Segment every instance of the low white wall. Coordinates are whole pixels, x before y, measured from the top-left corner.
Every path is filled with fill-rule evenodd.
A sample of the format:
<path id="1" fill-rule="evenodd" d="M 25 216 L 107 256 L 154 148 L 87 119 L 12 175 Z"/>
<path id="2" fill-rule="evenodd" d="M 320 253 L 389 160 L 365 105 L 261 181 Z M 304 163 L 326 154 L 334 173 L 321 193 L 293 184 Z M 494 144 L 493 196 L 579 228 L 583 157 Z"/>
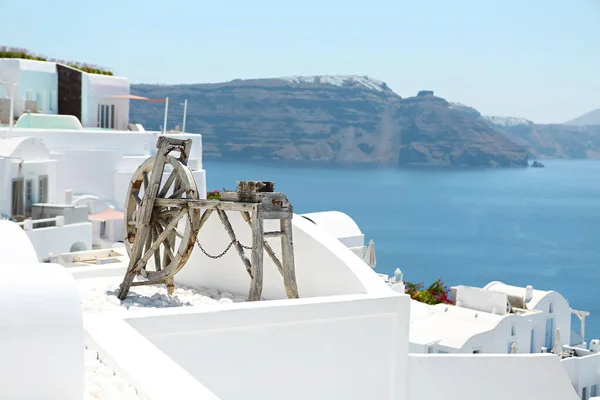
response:
<path id="1" fill-rule="evenodd" d="M 56 227 L 37 228 L 26 232 L 36 251 L 39 260 L 43 260 L 49 257 L 63 253 L 67 253 L 71 251 L 71 247 L 76 243 L 82 243 L 89 251 L 92 247 L 92 224 L 89 222 L 85 222 Z"/>
<path id="2" fill-rule="evenodd" d="M 315 299 L 288 300 L 230 304 L 219 309 L 170 309 L 151 312 L 154 316 L 139 316 L 126 319 L 129 323 L 220 398 L 226 400 L 250 398 L 271 399 L 328 399 L 392 399 L 403 400 L 407 382 L 408 323 L 409 299 L 406 295 L 376 298 L 365 295 L 354 295 Z"/>
<path id="3" fill-rule="evenodd" d="M 479 400 L 483 399 L 496 400 L 521 400 L 544 399 L 577 400 L 578 397 L 570 381 L 557 356 L 550 354 L 522 355 L 488 355 L 484 354 L 470 355 L 432 355 L 410 354 L 409 359 L 408 400 L 436 399 L 459 400 Z"/>
<path id="4" fill-rule="evenodd" d="M 302 217 L 294 214 L 293 223 L 293 238 L 296 275 L 300 297 L 309 297 L 363 293 L 373 290 L 391 290 L 377 275 L 374 271 L 343 244 L 321 228 Z M 234 293 L 248 294 L 250 279 L 239 256 L 233 247 L 221 258 L 214 260 L 206 257 L 196 245 L 186 265 L 175 277 L 178 283 L 196 287 L 209 287 Z M 209 254 L 215 255 L 221 253 L 231 241 L 217 215 L 213 213 L 198 235 L 198 241 Z M 286 298 L 282 278 L 269 256 L 264 253 L 264 281 L 263 298 L 268 299 L 279 299 Z M 227 212 L 228 216 L 238 239 L 245 245 L 251 245 L 251 230 L 238 212 Z M 280 239 L 267 239 L 280 260 L 281 248 Z M 265 221 L 264 231 L 280 230 L 278 221 Z M 246 250 L 247 256 L 250 260 L 250 251 Z"/>
<path id="5" fill-rule="evenodd" d="M 0 288 L 0 399 L 11 399 L 82 400 L 84 385 L 84 346 L 81 302 L 73 276 L 60 266 L 52 264 L 5 264 L 4 249 L 0 254 L 2 258 Z"/>
<path id="6" fill-rule="evenodd" d="M 184 399 L 190 398 L 206 400 L 215 400 L 219 399 L 185 370 L 141 335 L 122 319 L 110 316 L 86 316 L 85 325 L 86 336 L 85 341 L 87 346 L 97 351 L 102 362 L 113 369 L 117 374 L 128 381 L 135 387 L 139 397 L 144 400 L 161 400 Z"/>
<path id="7" fill-rule="evenodd" d="M 577 392 L 581 394 L 581 390 L 585 387 L 589 387 L 593 385 L 600 384 L 600 354 L 596 353 L 583 357 L 575 357 L 564 359 L 561 362 Z"/>

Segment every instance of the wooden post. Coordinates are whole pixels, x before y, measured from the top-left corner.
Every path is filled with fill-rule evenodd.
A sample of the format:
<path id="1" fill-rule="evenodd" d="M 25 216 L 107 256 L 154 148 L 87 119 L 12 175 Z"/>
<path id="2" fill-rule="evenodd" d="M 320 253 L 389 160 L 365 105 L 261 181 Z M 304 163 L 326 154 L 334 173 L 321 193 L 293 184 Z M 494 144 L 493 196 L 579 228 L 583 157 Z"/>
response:
<path id="1" fill-rule="evenodd" d="M 254 278 L 252 271 L 251 263 L 245 255 L 244 251 L 241 245 L 237 239 L 234 232 L 229 220 L 225 212 L 216 207 L 217 214 L 219 215 L 220 219 L 226 230 L 230 238 L 234 242 L 234 246 L 246 268 L 247 271 L 251 278 Z"/>
<path id="2" fill-rule="evenodd" d="M 258 217 L 258 210 L 254 210 L 252 217 L 252 252 L 251 257 L 252 279 L 249 294 L 249 301 L 260 301 L 263 287 L 263 248 L 264 244 L 263 233 L 263 223 L 262 219 Z"/>
<path id="3" fill-rule="evenodd" d="M 292 219 L 280 219 L 280 228 L 283 233 L 281 237 L 282 257 L 283 277 L 286 293 L 289 298 L 299 298 L 298 290 L 296 281 L 293 249 L 292 226 Z"/>
<path id="4" fill-rule="evenodd" d="M 269 244 L 264 238 L 264 233 L 263 236 L 263 247 L 265 251 L 269 256 L 282 276 L 283 276 L 283 269 L 280 261 L 277 257 L 275 253 Z M 247 223 L 252 230 L 252 220 L 248 211 L 241 212 L 244 219 Z"/>
<path id="5" fill-rule="evenodd" d="M 128 293 L 132 283 L 141 265 L 138 261 L 142 255 L 143 251 L 144 245 L 151 235 L 150 222 L 154 206 L 154 201 L 159 190 L 165 165 L 166 156 L 168 151 L 168 142 L 162 136 L 158 141 L 157 145 L 158 149 L 152 169 L 152 175 L 145 188 L 144 195 L 138 211 L 138 216 L 136 226 L 136 236 L 132 248 L 128 270 L 125 276 L 118 295 L 119 299 L 124 300 Z"/>

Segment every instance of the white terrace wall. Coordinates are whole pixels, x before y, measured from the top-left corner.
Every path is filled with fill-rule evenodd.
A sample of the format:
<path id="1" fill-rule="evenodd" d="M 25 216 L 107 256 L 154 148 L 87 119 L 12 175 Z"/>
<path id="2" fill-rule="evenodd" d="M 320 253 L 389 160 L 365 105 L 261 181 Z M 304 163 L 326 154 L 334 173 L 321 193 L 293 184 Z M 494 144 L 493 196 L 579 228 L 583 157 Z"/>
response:
<path id="1" fill-rule="evenodd" d="M 576 391 L 581 395 L 583 388 L 588 387 L 588 395 L 590 395 L 591 387 L 594 385 L 600 385 L 600 354 L 596 353 L 596 354 L 593 353 L 584 357 L 574 357 L 561 360 L 561 363 L 571 380 Z M 598 386 L 596 395 L 600 395 L 600 388 Z"/>
<path id="2" fill-rule="evenodd" d="M 117 207 L 122 208 L 131 176 L 143 161 L 156 153 L 156 145 L 159 135 L 148 132 L 138 132 L 99 130 L 94 131 L 16 129 L 13 135 L 41 138 L 51 153 L 51 158 L 57 160 L 57 174 L 50 201 L 62 203 L 64 199 L 64 191 L 71 188 L 75 194 L 95 194 L 103 200 L 114 201 Z M 201 135 L 189 134 L 190 135 L 179 134 L 175 135 L 165 135 L 183 139 L 192 138 L 191 158 L 189 165 L 193 172 L 201 197 L 205 197 L 206 188 L 205 173 L 202 167 L 202 146 Z"/>
<path id="3" fill-rule="evenodd" d="M 530 347 L 531 324 L 528 319 L 516 315 L 507 315 L 491 330 L 474 336 L 468 340 L 459 352 L 462 353 L 472 353 L 474 349 L 479 349 L 481 353 L 493 353 L 500 354 L 504 353 L 508 354 L 511 342 L 515 342 L 517 346 L 517 353 L 530 353 Z M 515 336 L 512 335 L 512 328 L 514 324 L 515 330 Z"/>
<path id="4" fill-rule="evenodd" d="M 471 355 L 424 355 L 410 354 L 409 359 L 409 391 L 408 400 L 436 399 L 455 400 L 522 400 L 545 399 L 578 400 L 578 397 L 558 357 L 551 354 L 521 355 L 487 355 L 483 354 Z"/>
<path id="5" fill-rule="evenodd" d="M 298 215 L 293 215 L 293 237 L 296 274 L 300 297 L 306 297 L 366 293 L 371 289 L 378 290 L 382 287 L 386 290 L 392 291 L 365 263 L 343 244 L 323 229 Z M 175 277 L 177 283 L 197 287 L 207 287 L 239 294 L 248 294 L 250 279 L 239 256 L 233 247 L 221 258 L 215 260 L 207 258 L 196 245 L 186 265 Z M 213 213 L 199 233 L 198 241 L 209 254 L 215 255 L 221 253 L 231 241 L 217 216 Z M 286 299 L 282 278 L 269 256 L 265 252 L 264 259 L 264 279 L 263 298 L 268 299 Z M 245 245 L 251 245 L 251 230 L 238 212 L 228 212 L 228 216 L 238 239 Z M 264 231 L 279 230 L 279 221 L 265 220 Z M 280 257 L 281 247 L 279 239 L 267 239 L 276 254 Z M 250 250 L 246 254 L 250 259 Z"/>
<path id="6" fill-rule="evenodd" d="M 404 400 L 407 383 L 408 324 L 409 298 L 405 295 L 376 298 L 369 295 L 337 296 L 325 298 L 238 303 L 210 310 L 174 309 L 155 311 L 155 316 L 129 317 L 125 320 L 222 400 L 254 399 L 273 400 L 318 400 L 343 399 L 347 400 L 382 399 Z M 157 368 L 153 363 L 147 363 L 147 368 Z"/>

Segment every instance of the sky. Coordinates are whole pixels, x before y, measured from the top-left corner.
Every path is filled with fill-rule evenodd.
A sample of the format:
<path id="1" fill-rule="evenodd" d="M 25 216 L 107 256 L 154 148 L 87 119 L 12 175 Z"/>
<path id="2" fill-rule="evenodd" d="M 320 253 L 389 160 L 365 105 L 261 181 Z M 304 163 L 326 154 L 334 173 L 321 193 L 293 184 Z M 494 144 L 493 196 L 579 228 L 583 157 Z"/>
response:
<path id="1" fill-rule="evenodd" d="M 538 123 L 561 123 L 600 107 L 600 0 L 368 0 L 306 0 L 299 2 L 280 0 L 118 0 L 89 1 L 67 0 L 52 2 L 36 0 L 18 1 L 0 0 L 0 45 L 22 47 L 49 57 L 90 63 L 110 68 L 115 74 L 128 77 L 132 83 L 155 83 L 174 84 L 220 82 L 236 79 L 264 78 L 297 75 L 367 75 L 383 81 L 402 97 L 414 96 L 420 90 L 434 90 L 437 96 L 477 108 L 483 114 L 526 118 Z"/>

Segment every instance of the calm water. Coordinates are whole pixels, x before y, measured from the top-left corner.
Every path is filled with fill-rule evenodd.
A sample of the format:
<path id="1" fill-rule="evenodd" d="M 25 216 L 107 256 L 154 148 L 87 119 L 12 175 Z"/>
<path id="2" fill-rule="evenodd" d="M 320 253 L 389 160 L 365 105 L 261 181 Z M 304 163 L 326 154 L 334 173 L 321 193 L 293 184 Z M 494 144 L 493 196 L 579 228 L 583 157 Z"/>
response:
<path id="1" fill-rule="evenodd" d="M 303 166 L 274 163 L 270 164 L 205 162 L 209 190 L 226 188 L 235 189 L 237 179 L 275 180 L 277 190 L 286 192 L 298 213 L 337 210 L 347 213 L 356 221 L 368 240 L 372 238 L 375 242 L 378 272 L 392 274 L 396 267 L 401 267 L 407 281 L 429 283 L 440 277 L 450 285 L 460 284 L 482 286 L 495 279 L 521 286 L 532 285 L 536 288 L 557 290 L 568 299 L 572 307 L 592 312 L 586 321 L 586 339 L 600 338 L 600 303 L 597 298 L 600 276 L 600 161 L 583 161 L 549 160 L 544 169 L 412 169 Z"/>

